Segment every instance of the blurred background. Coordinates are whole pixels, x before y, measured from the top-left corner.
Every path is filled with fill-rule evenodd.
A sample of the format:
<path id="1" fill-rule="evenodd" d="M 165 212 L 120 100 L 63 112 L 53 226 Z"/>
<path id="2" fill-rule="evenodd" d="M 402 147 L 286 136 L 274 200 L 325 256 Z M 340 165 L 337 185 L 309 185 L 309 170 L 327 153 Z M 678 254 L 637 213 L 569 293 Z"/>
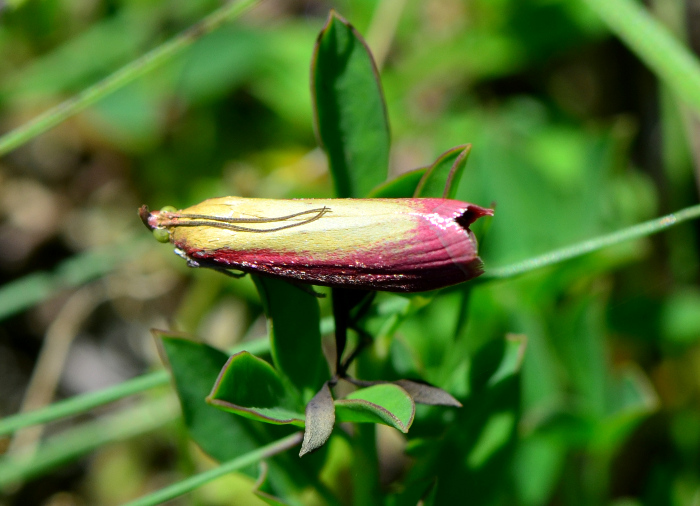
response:
<path id="1" fill-rule="evenodd" d="M 161 366 L 149 330 L 152 326 L 191 332 L 217 347 L 228 347 L 247 336 L 265 335 L 260 304 L 250 279 L 233 281 L 215 273 L 192 271 L 165 246 L 157 244 L 136 216 L 139 205 L 186 207 L 209 197 L 228 195 L 275 198 L 333 196 L 326 162 L 314 136 L 309 88 L 309 69 L 314 42 L 331 7 L 336 9 L 365 36 L 380 68 L 392 131 L 391 175 L 429 164 L 446 149 L 469 142 L 474 146 L 457 198 L 497 209 L 481 247 L 488 270 L 698 203 L 700 141 L 697 118 L 616 38 L 583 2 L 562 0 L 356 0 L 350 1 L 266 0 L 236 21 L 202 38 L 174 59 L 0 159 L 0 417 L 115 384 Z M 700 221 L 642 240 L 628 243 L 519 278 L 480 285 L 472 296 L 466 337 L 471 351 L 506 333 L 526 334 L 528 343 L 520 384 L 520 408 L 506 465 L 481 477 L 493 490 L 476 492 L 477 504 L 537 504 L 700 505 Z M 91 85 L 186 28 L 221 4 L 208 0 L 29 0 L 0 3 L 0 132 L 7 132 Z M 206 459 L 188 443 L 171 404 L 154 426 L 100 445 L 98 449 L 0 493 L 1 505 L 116 504 L 189 474 Z M 677 36 L 700 46 L 700 12 L 695 1 L 651 0 L 646 6 Z M 131 407 L 133 399 L 72 419 L 0 439 L 0 452 L 8 455 L 81 422 Z M 444 334 L 441 323 L 455 301 L 448 294 L 398 331 L 406 343 Z M 180 504 L 230 504 L 232 491 L 251 488 L 245 477 L 233 477 L 183 500 Z M 426 380 L 444 363 L 425 364 Z"/>

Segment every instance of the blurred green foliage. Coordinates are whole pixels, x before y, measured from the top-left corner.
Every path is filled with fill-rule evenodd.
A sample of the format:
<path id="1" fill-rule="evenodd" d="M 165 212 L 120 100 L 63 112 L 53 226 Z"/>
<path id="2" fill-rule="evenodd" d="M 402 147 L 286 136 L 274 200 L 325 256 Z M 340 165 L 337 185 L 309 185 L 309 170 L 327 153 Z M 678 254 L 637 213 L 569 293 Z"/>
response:
<path id="1" fill-rule="evenodd" d="M 114 93 L 94 107 L 0 159 L 0 283 L 20 280 L 28 288 L 11 292 L 13 311 L 38 306 L 0 321 L 0 415 L 16 413 L 43 341 L 70 293 L 56 291 L 76 284 L 56 278 L 55 290 L 33 282 L 77 253 L 105 248 L 123 258 L 103 270 L 90 261 L 76 275 L 81 283 L 96 277 L 109 295 L 98 309 L 76 323 L 107 354 L 117 336 L 117 350 L 107 357 L 131 360 L 121 378 L 157 363 L 147 329 L 166 326 L 194 333 L 221 349 L 246 335 L 264 334 L 263 307 L 251 282 L 190 270 L 156 243 L 135 256 L 114 247 L 146 234 L 134 212 L 139 204 L 186 206 L 212 196 L 309 197 L 332 196 L 332 181 L 313 132 L 309 72 L 315 38 L 333 6 L 367 38 L 370 49 L 389 47 L 379 64 L 392 134 L 390 176 L 428 165 L 449 148 L 469 142 L 474 147 L 454 198 L 497 209 L 487 228 L 474 226 L 487 268 L 531 257 L 698 202 L 698 177 L 689 139 L 699 135 L 690 111 L 627 50 L 583 2 L 558 0 L 474 0 L 286 2 L 267 0 L 240 20 L 205 36 L 167 64 Z M 465 405 L 461 409 L 419 406 L 408 435 L 378 430 L 381 496 L 389 504 L 416 504 L 422 496 L 439 504 L 687 505 L 700 496 L 700 231 L 696 223 L 680 225 L 661 236 L 620 245 L 515 279 L 470 285 L 409 299 L 381 293 L 362 324 L 376 339 L 360 372 L 373 371 L 383 379 L 420 378 L 449 391 Z M 6 132 L 85 88 L 187 27 L 219 5 L 211 0 L 90 3 L 78 0 L 8 3 L 0 8 L 0 131 Z M 103 446 L 90 458 L 2 491 L 5 504 L 52 504 L 65 497 L 74 503 L 117 504 L 211 465 L 179 426 L 169 426 L 128 442 Z M 337 428 L 326 449 L 299 461 L 294 451 L 273 459 L 268 482 L 273 494 L 297 504 L 351 503 L 351 481 L 360 461 L 352 439 Z M 199 417 L 203 432 L 230 430 L 237 448 L 217 458 L 224 459 L 288 433 L 203 406 L 220 418 Z M 184 504 L 255 504 L 252 481 L 258 469 L 247 469 L 221 486 L 208 485 Z M 224 354 L 199 344 L 191 354 L 179 340 L 170 339 L 174 361 L 205 355 L 209 375 L 226 360 Z M 107 371 L 106 362 L 84 360 L 69 367 L 56 387 L 59 397 L 87 390 L 87 383 L 70 383 L 70 369 Z M 200 395 L 208 392 L 196 367 L 183 381 Z M 678 9 L 677 18 L 697 29 L 676 3 L 656 0 L 654 9 Z M 235 417 L 238 423 L 222 430 L 208 426 Z M 15 449 L 0 439 L 5 464 Z M 320 301 L 321 317 L 331 316 L 329 301 Z"/>

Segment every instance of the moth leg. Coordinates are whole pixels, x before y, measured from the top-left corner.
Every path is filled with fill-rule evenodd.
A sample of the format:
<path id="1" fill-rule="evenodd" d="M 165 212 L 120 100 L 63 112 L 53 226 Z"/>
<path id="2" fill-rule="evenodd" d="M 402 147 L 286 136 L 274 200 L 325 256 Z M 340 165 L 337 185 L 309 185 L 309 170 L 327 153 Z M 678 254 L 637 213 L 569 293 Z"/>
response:
<path id="1" fill-rule="evenodd" d="M 350 328 L 357 330 L 357 326 L 362 318 L 367 314 L 378 292 L 373 292 L 354 290 L 355 294 L 354 293 L 355 298 L 352 302 L 354 303 L 351 308 L 353 312 L 350 317 Z"/>
<path id="2" fill-rule="evenodd" d="M 245 272 L 241 272 L 239 273 L 231 271 L 221 267 L 205 265 L 199 265 L 202 267 L 210 269 L 218 272 L 234 279 L 238 279 L 242 278 L 248 274 Z"/>
<path id="3" fill-rule="evenodd" d="M 339 377 L 346 379 L 348 378 L 347 374 L 347 370 L 352 363 L 359 355 L 363 349 L 372 344 L 373 338 L 371 334 L 364 330 L 354 326 L 350 327 L 358 333 L 360 340 L 352 351 L 348 356 L 341 364 L 338 373 Z"/>
<path id="4" fill-rule="evenodd" d="M 326 294 L 315 291 L 311 285 L 301 284 L 303 283 L 297 283 L 291 282 L 291 284 L 292 284 L 303 291 L 317 298 L 325 298 Z"/>
<path id="5" fill-rule="evenodd" d="M 363 348 L 372 342 L 372 337 L 358 326 L 359 321 L 367 312 L 376 293 L 358 290 L 351 290 L 340 288 L 332 288 L 333 312 L 336 326 L 335 333 L 336 354 L 335 367 L 335 379 L 344 377 L 349 366 Z M 360 341 L 345 361 L 342 359 L 347 343 L 347 329 L 354 329 L 360 337 Z"/>
<path id="6" fill-rule="evenodd" d="M 248 274 L 245 272 L 233 272 L 229 270 L 223 269 L 219 271 L 226 275 L 235 279 L 240 279 L 246 276 Z"/>

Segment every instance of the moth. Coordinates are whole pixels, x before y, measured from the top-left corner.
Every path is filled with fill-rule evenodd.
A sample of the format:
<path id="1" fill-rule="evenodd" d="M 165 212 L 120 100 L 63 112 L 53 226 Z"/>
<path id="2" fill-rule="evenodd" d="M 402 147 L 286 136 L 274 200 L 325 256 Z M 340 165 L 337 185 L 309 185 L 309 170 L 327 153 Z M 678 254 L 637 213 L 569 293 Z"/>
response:
<path id="1" fill-rule="evenodd" d="M 176 253 L 185 259 L 189 266 L 265 275 L 313 285 L 396 292 L 419 292 L 442 288 L 472 279 L 483 272 L 482 262 L 477 253 L 477 240 L 469 227 L 478 218 L 493 215 L 493 210 L 457 200 L 435 198 L 373 199 L 270 199 L 224 197 L 210 199 L 186 209 L 165 208 L 160 211 L 150 211 L 146 205 L 139 209 L 141 219 L 160 241 L 173 243 Z"/>

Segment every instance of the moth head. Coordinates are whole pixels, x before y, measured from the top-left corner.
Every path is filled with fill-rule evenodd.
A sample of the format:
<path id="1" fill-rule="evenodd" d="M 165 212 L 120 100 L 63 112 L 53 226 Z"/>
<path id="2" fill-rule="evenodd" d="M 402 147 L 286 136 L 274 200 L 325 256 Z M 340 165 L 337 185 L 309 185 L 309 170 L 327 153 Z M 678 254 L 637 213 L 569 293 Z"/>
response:
<path id="1" fill-rule="evenodd" d="M 168 229 L 162 222 L 172 214 L 177 212 L 176 208 L 172 206 L 165 206 L 159 211 L 151 212 L 147 206 L 143 205 L 139 210 L 139 215 L 144 225 L 152 231 L 155 238 L 158 242 L 166 243 L 170 241 L 170 233 Z"/>

